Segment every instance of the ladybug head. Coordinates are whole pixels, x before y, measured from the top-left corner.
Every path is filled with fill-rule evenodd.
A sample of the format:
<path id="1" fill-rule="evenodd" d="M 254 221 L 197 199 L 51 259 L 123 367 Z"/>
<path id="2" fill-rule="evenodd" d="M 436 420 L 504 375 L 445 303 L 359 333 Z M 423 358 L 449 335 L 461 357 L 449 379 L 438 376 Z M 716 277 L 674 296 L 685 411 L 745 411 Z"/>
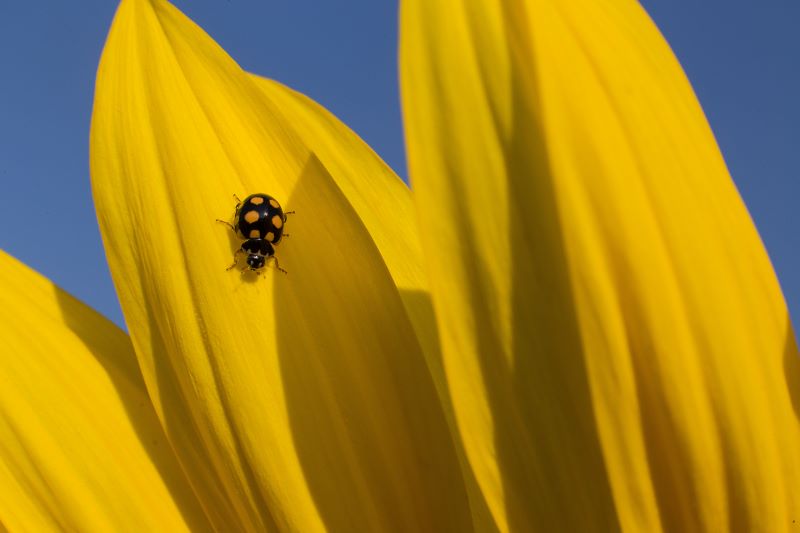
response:
<path id="1" fill-rule="evenodd" d="M 266 257 L 262 255 L 250 253 L 247 257 L 246 261 L 251 270 L 257 270 L 265 266 Z"/>
<path id="2" fill-rule="evenodd" d="M 251 270 L 258 270 L 265 266 L 266 260 L 270 258 L 274 253 L 274 249 L 268 241 L 258 238 L 252 238 L 244 242 L 241 247 L 241 250 L 247 254 L 246 261 L 247 264 Z"/>

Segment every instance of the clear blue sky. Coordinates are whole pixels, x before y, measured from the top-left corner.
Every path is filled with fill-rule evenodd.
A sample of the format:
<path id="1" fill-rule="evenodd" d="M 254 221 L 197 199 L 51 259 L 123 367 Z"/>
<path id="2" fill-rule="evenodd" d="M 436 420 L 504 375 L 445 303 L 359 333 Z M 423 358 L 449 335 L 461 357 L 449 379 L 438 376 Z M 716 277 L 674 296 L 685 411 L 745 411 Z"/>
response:
<path id="1" fill-rule="evenodd" d="M 0 246 L 122 326 L 123 320 L 106 265 L 91 198 L 88 165 L 88 137 L 95 69 L 116 4 L 110 0 L 50 1 L 0 0 L 0 236 Z M 800 1 L 772 0 L 758 4 L 741 0 L 647 0 L 643 3 L 673 47 L 701 101 L 733 175 L 772 258 L 793 316 L 800 317 L 800 161 Z M 363 137 L 402 177 L 406 176 L 396 65 L 397 5 L 394 1 L 354 0 L 339 2 L 312 0 L 183 0 L 174 2 L 217 40 L 245 69 L 282 81 L 321 102 Z"/>

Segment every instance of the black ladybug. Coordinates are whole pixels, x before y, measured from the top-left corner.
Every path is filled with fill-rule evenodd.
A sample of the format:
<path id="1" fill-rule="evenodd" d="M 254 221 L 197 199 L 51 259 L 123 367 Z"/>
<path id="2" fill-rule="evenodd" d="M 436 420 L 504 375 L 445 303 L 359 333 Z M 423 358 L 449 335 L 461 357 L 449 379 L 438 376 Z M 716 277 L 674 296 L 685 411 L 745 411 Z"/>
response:
<path id="1" fill-rule="evenodd" d="M 217 221 L 226 224 L 245 240 L 235 253 L 234 262 L 227 270 L 234 268 L 237 264 L 237 256 L 241 253 L 247 254 L 246 262 L 247 266 L 242 270 L 250 270 L 260 274 L 268 259 L 275 259 L 276 266 L 281 272 L 286 273 L 279 265 L 275 254 L 274 246 L 278 245 L 282 238 L 289 235 L 283 233 L 287 215 L 294 212 L 285 213 L 277 200 L 266 194 L 259 193 L 248 196 L 242 202 L 234 195 L 237 201 L 233 225 L 225 221 L 217 219 Z"/>

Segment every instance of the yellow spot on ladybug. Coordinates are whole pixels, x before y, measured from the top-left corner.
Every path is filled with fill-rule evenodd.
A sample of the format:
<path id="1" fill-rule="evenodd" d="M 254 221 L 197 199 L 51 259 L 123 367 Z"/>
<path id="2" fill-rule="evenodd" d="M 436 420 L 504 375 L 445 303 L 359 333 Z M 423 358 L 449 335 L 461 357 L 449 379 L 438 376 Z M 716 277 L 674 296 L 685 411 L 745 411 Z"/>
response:
<path id="1" fill-rule="evenodd" d="M 276 215 L 272 217 L 272 223 L 275 227 L 276 228 L 280 229 L 283 225 L 283 221 L 280 216 Z"/>
<path id="2" fill-rule="evenodd" d="M 274 199 L 271 198 L 269 201 L 270 205 L 275 208 L 280 208 L 280 206 L 278 202 Z"/>
<path id="3" fill-rule="evenodd" d="M 266 240 L 271 242 L 274 238 L 274 233 L 272 232 L 268 232 L 265 237 Z"/>
<path id="4" fill-rule="evenodd" d="M 250 203 L 251 203 L 254 205 L 259 205 L 263 203 L 264 202 L 264 198 L 260 197 L 254 197 L 250 199 Z"/>
<path id="5" fill-rule="evenodd" d="M 244 218 L 246 222 L 251 223 L 252 223 L 256 222 L 259 218 L 259 213 L 256 211 L 250 211 L 245 214 Z"/>
<path id="6" fill-rule="evenodd" d="M 251 239 L 255 239 L 260 238 L 260 231 L 256 229 L 252 229 L 254 230 L 251 230 L 249 236 Z"/>

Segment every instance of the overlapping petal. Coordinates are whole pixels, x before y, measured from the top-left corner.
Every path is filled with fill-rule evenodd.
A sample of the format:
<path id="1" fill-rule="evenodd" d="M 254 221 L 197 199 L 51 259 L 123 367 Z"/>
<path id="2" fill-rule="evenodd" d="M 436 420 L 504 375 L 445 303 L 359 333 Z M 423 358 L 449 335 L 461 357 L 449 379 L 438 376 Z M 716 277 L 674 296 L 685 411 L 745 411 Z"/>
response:
<path id="1" fill-rule="evenodd" d="M 273 80 L 252 75 L 252 79 L 265 96 L 292 125 L 293 130 L 305 145 L 311 147 L 363 224 L 381 255 L 393 279 L 434 374 L 437 378 L 437 386 L 444 387 L 432 308 L 427 288 L 427 280 L 420 245 L 416 214 L 410 190 L 363 140 L 327 110 L 309 98 Z"/>
<path id="2" fill-rule="evenodd" d="M 795 481 L 800 473 L 797 408 L 798 376 L 797 352 L 783 299 L 762 244 L 733 185 L 702 112 L 675 58 L 640 6 L 632 0 L 582 1 L 437 2 L 406 0 L 401 13 L 401 77 L 410 173 L 425 231 L 421 233 L 442 345 L 444 364 L 466 450 L 498 525 L 504 530 L 659 531 L 782 530 L 790 526 L 800 503 Z"/>
<path id="3" fill-rule="evenodd" d="M 311 99 L 272 80 L 254 77 L 264 94 L 289 118 L 293 128 L 308 146 L 313 146 L 315 154 L 330 172 L 332 177 L 369 232 L 400 292 L 400 296 L 423 351 L 442 403 L 462 465 L 462 471 L 467 488 L 474 525 L 478 531 L 490 531 L 494 526 L 483 495 L 464 456 L 461 438 L 455 425 L 447 382 L 443 371 L 435 318 L 427 286 L 427 278 L 421 253 L 416 215 L 411 192 L 383 161 L 351 130 L 328 111 Z"/>
<path id="4" fill-rule="evenodd" d="M 208 523 L 166 439 L 150 403 L 128 337 L 114 325 L 8 255 L 0 252 L 0 531 L 80 531 L 209 530 Z"/>
<path id="5" fill-rule="evenodd" d="M 380 195 L 365 188 L 355 200 L 332 160 L 323 160 L 271 98 L 198 28 L 165 1 L 123 0 L 111 31 L 98 75 L 92 133 L 92 180 L 100 225 L 115 282 L 149 391 L 169 438 L 215 526 L 220 529 L 351 530 L 470 530 L 470 512 L 455 449 L 415 328 L 397 286 L 415 289 L 421 286 L 413 248 L 406 257 L 410 265 L 385 260 L 411 238 L 401 235 L 395 248 L 385 247 L 394 230 L 380 226 L 387 218 L 380 210 L 394 196 L 408 212 L 407 194 L 385 169 L 375 176 Z M 296 213 L 286 225 L 291 236 L 276 251 L 287 276 L 269 272 L 261 278 L 225 271 L 238 244 L 227 228 L 213 222 L 232 213 L 231 193 L 268 192 Z M 351 164 L 381 166 L 353 148 Z"/>

